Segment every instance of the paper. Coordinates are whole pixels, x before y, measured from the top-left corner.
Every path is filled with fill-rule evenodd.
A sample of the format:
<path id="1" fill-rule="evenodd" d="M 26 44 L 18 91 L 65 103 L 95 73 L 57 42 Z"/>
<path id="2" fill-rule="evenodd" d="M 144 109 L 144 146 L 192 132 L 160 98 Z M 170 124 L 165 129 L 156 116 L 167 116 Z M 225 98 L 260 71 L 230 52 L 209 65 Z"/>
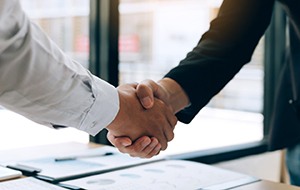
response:
<path id="1" fill-rule="evenodd" d="M 3 182 L 0 183 L 0 189 L 3 190 L 65 190 L 65 188 L 60 187 L 31 177 L 27 177 L 29 178 L 25 178 L 14 180 Z"/>
<path id="2" fill-rule="evenodd" d="M 203 189 L 215 190 L 228 189 L 252 182 L 259 181 L 255 178 L 234 172 L 221 169 L 207 165 L 189 161 L 175 160 L 170 160 L 166 161 L 163 161 L 130 168 L 84 178 L 62 182 L 62 184 L 65 184 L 91 190 L 118 190 L 116 189 L 133 190 L 138 189 L 149 190 L 166 189 L 164 190 Z"/>
<path id="3" fill-rule="evenodd" d="M 120 153 L 116 148 L 108 146 L 98 148 L 85 150 L 84 152 L 79 152 L 73 155 L 65 155 L 67 156 L 88 155 L 102 154 L 110 152 L 114 155 L 94 157 L 81 159 L 55 162 L 55 157 L 44 158 L 33 160 L 24 161 L 19 163 L 20 164 L 33 167 L 38 168 L 42 170 L 37 177 L 47 180 L 56 182 L 71 179 L 73 179 L 84 176 L 101 173 L 113 170 L 131 166 L 155 161 L 162 160 L 162 157 L 155 157 L 151 159 L 132 158 L 128 155 Z"/>
<path id="4" fill-rule="evenodd" d="M 23 174 L 19 171 L 15 170 L 0 166 L 0 181 L 19 177 Z"/>

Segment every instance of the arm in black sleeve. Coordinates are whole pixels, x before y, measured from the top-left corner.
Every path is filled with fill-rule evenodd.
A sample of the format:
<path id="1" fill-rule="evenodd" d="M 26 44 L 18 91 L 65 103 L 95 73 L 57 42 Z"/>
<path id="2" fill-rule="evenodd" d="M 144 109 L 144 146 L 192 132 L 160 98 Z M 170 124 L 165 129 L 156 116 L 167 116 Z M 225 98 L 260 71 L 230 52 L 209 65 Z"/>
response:
<path id="1" fill-rule="evenodd" d="M 254 50 L 269 24 L 273 10 L 274 0 L 225 0 L 222 4 L 217 18 L 212 21 L 209 29 L 202 37 L 198 44 L 179 65 L 170 71 L 165 77 L 171 78 L 181 85 L 189 97 L 191 105 L 177 114 L 179 120 L 185 123 L 189 123 L 201 109 L 208 103 L 210 99 L 220 91 L 234 76 L 242 67 L 242 66 L 250 61 Z"/>

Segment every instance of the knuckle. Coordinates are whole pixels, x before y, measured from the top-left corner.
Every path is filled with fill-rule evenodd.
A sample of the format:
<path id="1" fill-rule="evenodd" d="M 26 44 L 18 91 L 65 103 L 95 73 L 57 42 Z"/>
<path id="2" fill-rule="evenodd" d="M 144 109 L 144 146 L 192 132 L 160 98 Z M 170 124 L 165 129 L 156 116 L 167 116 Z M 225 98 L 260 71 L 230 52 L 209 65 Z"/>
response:
<path id="1" fill-rule="evenodd" d="M 174 123 L 174 127 L 178 122 L 178 120 L 175 116 L 174 120 L 173 125 Z"/>
<path id="2" fill-rule="evenodd" d="M 123 149 L 118 148 L 118 150 L 122 153 L 128 153 Z"/>
<path id="3" fill-rule="evenodd" d="M 138 85 L 137 90 L 138 93 L 144 93 L 148 91 L 149 91 L 149 87 L 145 84 L 142 83 Z"/>
<path id="4" fill-rule="evenodd" d="M 168 141 L 169 141 L 173 140 L 175 135 L 173 134 L 175 133 L 171 133 L 169 137 L 168 136 Z"/>
<path id="5" fill-rule="evenodd" d="M 145 156 L 145 158 L 150 158 L 154 156 L 152 155 L 149 155 Z"/>
<path id="6" fill-rule="evenodd" d="M 155 149 L 157 152 L 160 152 L 162 146 L 160 145 L 162 144 L 158 144 Z"/>
<path id="7" fill-rule="evenodd" d="M 166 150 L 168 145 L 167 144 L 166 142 L 165 144 L 164 144 L 161 146 L 161 150 Z"/>
<path id="8" fill-rule="evenodd" d="M 159 143 L 157 139 L 156 138 L 152 138 L 153 147 L 154 146 L 155 146 Z"/>
<path id="9" fill-rule="evenodd" d="M 141 147 L 139 146 L 134 146 L 132 150 L 133 152 L 137 152 L 136 153 L 141 151 Z"/>
<path id="10" fill-rule="evenodd" d="M 137 155 L 132 153 L 129 154 L 129 155 L 134 158 L 138 156 Z"/>

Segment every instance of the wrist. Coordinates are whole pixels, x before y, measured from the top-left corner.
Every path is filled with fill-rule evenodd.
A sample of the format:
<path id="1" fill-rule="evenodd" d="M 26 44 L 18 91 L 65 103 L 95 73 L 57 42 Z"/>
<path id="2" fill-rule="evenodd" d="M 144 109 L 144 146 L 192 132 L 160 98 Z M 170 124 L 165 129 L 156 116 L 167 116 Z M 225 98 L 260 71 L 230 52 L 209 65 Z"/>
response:
<path id="1" fill-rule="evenodd" d="M 176 113 L 188 106 L 190 103 L 189 98 L 186 93 L 180 85 L 174 80 L 170 78 L 164 78 L 160 80 L 157 83 L 165 90 L 167 98 L 166 96 L 166 98 L 168 101 L 168 103 L 171 107 L 174 113 Z"/>
<path id="2" fill-rule="evenodd" d="M 107 130 L 112 131 L 118 131 L 118 128 L 123 125 L 124 121 L 126 121 L 126 118 L 124 118 L 126 114 L 126 110 L 125 112 L 124 110 L 126 106 L 126 101 L 124 99 L 124 93 L 123 95 L 122 91 L 118 90 L 119 102 L 119 110 L 116 116 L 112 122 L 106 127 Z"/>

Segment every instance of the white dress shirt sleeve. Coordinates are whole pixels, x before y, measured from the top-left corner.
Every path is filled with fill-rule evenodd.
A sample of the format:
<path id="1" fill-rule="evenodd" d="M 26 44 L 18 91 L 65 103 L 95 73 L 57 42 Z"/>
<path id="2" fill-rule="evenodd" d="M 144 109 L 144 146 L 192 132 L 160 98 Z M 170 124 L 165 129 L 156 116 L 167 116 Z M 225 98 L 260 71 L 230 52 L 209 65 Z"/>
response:
<path id="1" fill-rule="evenodd" d="M 0 0 L 0 105 L 1 105 L 34 121 L 48 126 L 57 125 L 72 127 L 88 132 L 91 135 L 95 135 L 105 127 L 110 124 L 117 114 L 119 109 L 119 99 L 117 91 L 113 86 L 91 74 L 89 71 L 62 52 L 44 33 L 41 29 L 30 21 L 21 8 L 19 1 L 15 0 Z"/>

